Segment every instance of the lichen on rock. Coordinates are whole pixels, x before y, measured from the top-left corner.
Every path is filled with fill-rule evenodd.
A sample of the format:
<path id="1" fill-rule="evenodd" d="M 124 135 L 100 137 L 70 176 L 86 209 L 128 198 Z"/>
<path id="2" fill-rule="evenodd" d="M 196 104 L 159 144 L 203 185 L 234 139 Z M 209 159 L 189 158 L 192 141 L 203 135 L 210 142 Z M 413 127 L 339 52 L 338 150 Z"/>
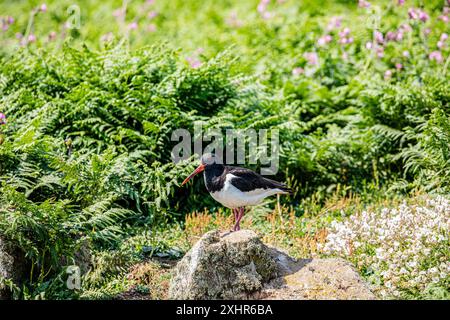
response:
<path id="1" fill-rule="evenodd" d="M 176 266 L 169 290 L 169 298 L 174 299 L 375 299 L 375 297 L 351 264 L 342 259 L 295 259 L 278 249 L 265 245 L 253 231 L 245 230 L 229 233 L 221 233 L 217 230 L 206 233 L 192 248 Z"/>
<path id="2" fill-rule="evenodd" d="M 277 266 L 266 247 L 255 233 L 249 230 L 224 234 L 217 231 L 208 232 L 201 238 L 178 264 L 169 289 L 169 297 L 173 299 L 228 299 L 247 298 L 252 293 L 263 288 L 264 283 L 277 276 Z"/>

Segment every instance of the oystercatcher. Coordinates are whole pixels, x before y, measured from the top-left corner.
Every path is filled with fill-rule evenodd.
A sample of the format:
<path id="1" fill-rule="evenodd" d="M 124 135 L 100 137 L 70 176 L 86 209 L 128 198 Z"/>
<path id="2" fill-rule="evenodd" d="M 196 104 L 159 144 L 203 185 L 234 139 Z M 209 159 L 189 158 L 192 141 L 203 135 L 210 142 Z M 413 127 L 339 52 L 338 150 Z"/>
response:
<path id="1" fill-rule="evenodd" d="M 246 168 L 227 166 L 216 162 L 217 158 L 214 154 L 204 154 L 201 159 L 201 164 L 183 181 L 182 186 L 199 173 L 204 172 L 204 179 L 207 190 L 213 198 L 224 206 L 230 208 L 233 212 L 235 220 L 235 224 L 232 231 L 240 230 L 240 222 L 244 214 L 244 207 L 249 206 L 256 205 L 262 202 L 266 197 L 277 194 L 289 194 L 293 192 L 284 184 L 264 177 Z"/>

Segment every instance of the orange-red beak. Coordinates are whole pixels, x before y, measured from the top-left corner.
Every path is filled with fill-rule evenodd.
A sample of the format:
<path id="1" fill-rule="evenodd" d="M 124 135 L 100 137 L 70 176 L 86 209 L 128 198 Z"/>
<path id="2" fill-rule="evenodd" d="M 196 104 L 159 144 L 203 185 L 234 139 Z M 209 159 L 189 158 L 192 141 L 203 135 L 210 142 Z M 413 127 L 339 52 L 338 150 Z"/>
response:
<path id="1" fill-rule="evenodd" d="M 204 164 L 200 164 L 186 179 L 182 182 L 182 186 L 186 183 L 196 175 L 201 172 L 204 171 L 205 167 L 205 165 Z"/>

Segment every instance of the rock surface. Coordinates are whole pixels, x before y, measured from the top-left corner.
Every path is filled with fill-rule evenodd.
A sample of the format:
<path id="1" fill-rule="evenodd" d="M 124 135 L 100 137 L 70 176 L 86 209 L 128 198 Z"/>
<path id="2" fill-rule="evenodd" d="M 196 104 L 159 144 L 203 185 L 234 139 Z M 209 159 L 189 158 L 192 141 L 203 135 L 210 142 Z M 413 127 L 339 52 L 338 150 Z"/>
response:
<path id="1" fill-rule="evenodd" d="M 277 276 L 277 265 L 264 244 L 254 232 L 247 230 L 225 234 L 215 231 L 208 232 L 202 237 L 176 266 L 174 276 L 171 281 L 169 292 L 169 298 L 174 299 L 238 299 L 247 298 L 254 292 L 262 289 L 264 283 Z"/>
<path id="2" fill-rule="evenodd" d="M 27 268 L 27 264 L 23 253 L 18 248 L 13 246 L 3 238 L 0 235 L 0 278 L 6 279 L 11 281 L 16 284 L 20 284 L 24 277 L 26 273 Z M 0 300 L 11 299 L 12 294 L 8 287 L 3 285 L 0 281 Z"/>
<path id="3" fill-rule="evenodd" d="M 217 231 L 208 232 L 202 237 L 176 266 L 169 290 L 169 299 L 376 299 L 373 294 L 353 267 L 343 259 L 307 259 L 295 260 L 280 250 L 265 245 L 253 231 L 247 230 L 243 230 L 232 233 L 221 233 Z"/>

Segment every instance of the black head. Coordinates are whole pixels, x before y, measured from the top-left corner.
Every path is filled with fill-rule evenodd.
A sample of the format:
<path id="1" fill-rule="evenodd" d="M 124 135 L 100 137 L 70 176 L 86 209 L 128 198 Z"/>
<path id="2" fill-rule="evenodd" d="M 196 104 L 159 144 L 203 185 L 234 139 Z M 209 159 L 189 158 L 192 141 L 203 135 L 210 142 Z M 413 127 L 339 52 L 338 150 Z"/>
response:
<path id="1" fill-rule="evenodd" d="M 206 172 L 215 171 L 222 169 L 223 171 L 223 165 L 219 158 L 215 154 L 209 153 L 207 153 L 201 156 L 201 164 L 183 181 L 182 186 L 186 183 L 196 175 L 206 170 Z"/>

